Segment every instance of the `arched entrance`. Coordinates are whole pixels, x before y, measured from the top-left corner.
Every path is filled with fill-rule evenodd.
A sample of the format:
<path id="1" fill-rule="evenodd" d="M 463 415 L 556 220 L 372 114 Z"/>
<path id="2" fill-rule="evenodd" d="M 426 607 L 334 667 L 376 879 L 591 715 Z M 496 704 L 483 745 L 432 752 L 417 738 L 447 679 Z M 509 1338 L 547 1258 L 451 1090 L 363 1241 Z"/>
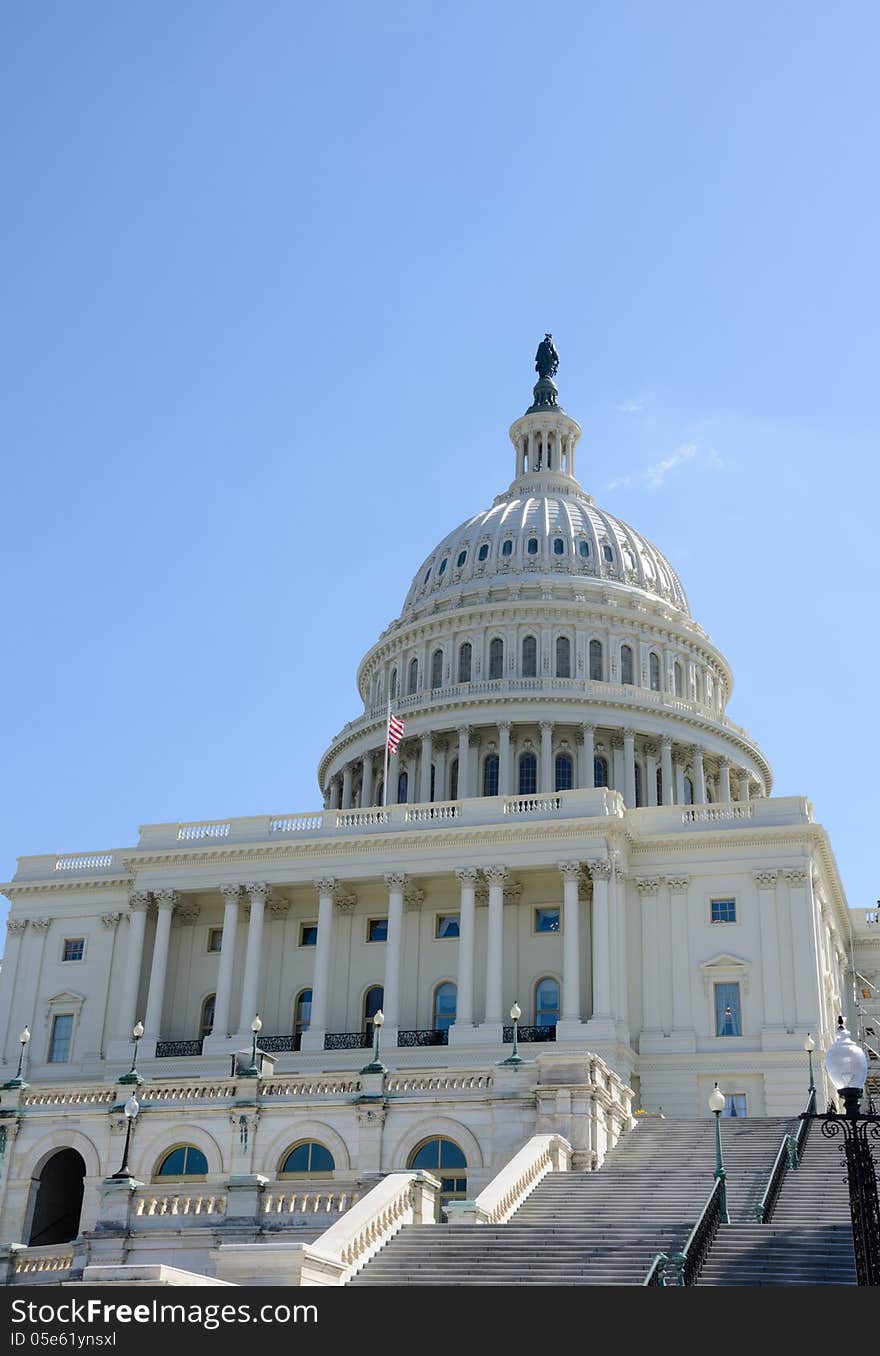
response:
<path id="1" fill-rule="evenodd" d="M 64 1148 L 52 1155 L 46 1162 L 38 1179 L 28 1246 L 44 1246 L 71 1241 L 76 1238 L 79 1230 L 86 1166 L 82 1156 L 73 1148 Z"/>

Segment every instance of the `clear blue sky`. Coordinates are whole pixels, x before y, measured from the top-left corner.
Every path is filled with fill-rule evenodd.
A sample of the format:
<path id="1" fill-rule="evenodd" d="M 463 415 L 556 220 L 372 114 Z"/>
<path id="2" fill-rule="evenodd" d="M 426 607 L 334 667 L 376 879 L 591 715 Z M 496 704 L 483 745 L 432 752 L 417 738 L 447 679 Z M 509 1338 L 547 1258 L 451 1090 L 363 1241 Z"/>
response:
<path id="1" fill-rule="evenodd" d="M 583 424 L 579 476 L 600 502 L 654 539 L 681 572 L 696 616 L 731 661 L 737 683 L 729 713 L 762 741 L 781 794 L 808 794 L 830 835 L 852 906 L 868 906 L 880 892 L 872 857 L 877 802 L 878 194 L 877 155 L 880 10 L 874 3 L 510 3 L 165 3 L 138 6 L 50 0 L 0 11 L 3 530 L 1 879 L 13 875 L 16 855 L 132 845 L 139 823 L 304 810 L 317 806 L 316 761 L 332 734 L 359 711 L 353 678 L 360 656 L 398 611 L 415 569 L 436 540 L 506 487 L 513 469 L 506 427 L 529 403 L 535 345 L 548 328 L 558 343 L 562 402 Z"/>

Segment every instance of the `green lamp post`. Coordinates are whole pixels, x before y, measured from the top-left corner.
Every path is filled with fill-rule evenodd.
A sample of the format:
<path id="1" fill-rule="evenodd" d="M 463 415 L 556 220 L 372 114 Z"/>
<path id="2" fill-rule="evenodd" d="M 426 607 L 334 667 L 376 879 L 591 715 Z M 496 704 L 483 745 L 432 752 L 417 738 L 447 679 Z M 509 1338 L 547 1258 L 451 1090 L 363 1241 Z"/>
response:
<path id="1" fill-rule="evenodd" d="M 136 1068 L 136 1063 L 138 1044 L 144 1033 L 144 1027 L 142 1022 L 138 1021 L 132 1029 L 133 1049 L 132 1061 L 130 1070 L 118 1078 L 117 1082 L 124 1085 L 131 1084 L 139 1085 L 144 1081 Z"/>
<path id="2" fill-rule="evenodd" d="M 21 1089 L 29 1086 L 24 1080 L 22 1074 L 24 1054 L 31 1037 L 30 1029 L 26 1025 L 19 1036 L 20 1048 L 20 1052 L 16 1076 L 2 1085 L 6 1089 Z"/>
<path id="3" fill-rule="evenodd" d="M 708 1100 L 709 1107 L 715 1116 L 716 1126 L 716 1167 L 713 1176 L 721 1182 L 721 1222 L 727 1224 L 729 1220 L 726 1193 L 726 1172 L 724 1167 L 720 1128 L 720 1120 L 725 1104 L 725 1099 L 716 1082 L 713 1090 Z"/>

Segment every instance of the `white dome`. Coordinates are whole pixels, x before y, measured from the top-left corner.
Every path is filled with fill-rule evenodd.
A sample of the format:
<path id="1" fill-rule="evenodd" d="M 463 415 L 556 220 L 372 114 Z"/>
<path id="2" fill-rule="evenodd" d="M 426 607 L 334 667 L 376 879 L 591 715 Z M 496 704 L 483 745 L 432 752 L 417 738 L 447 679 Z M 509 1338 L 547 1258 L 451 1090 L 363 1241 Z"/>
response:
<path id="1" fill-rule="evenodd" d="M 518 579 L 534 582 L 535 575 L 574 577 L 587 582 L 623 584 L 648 594 L 689 616 L 687 597 L 678 576 L 662 553 L 631 526 L 600 508 L 572 479 L 529 473 L 515 480 L 507 492 L 497 497 L 490 508 L 473 516 L 447 535 L 418 568 L 404 604 L 402 617 L 449 595 L 498 578 L 508 585 Z"/>

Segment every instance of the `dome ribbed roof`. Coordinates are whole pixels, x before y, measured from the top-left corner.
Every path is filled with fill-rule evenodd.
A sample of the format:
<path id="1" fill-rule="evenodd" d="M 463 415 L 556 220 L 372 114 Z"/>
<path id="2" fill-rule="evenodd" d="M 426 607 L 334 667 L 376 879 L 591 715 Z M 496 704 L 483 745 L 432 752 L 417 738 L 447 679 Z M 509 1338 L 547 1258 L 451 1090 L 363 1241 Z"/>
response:
<path id="1" fill-rule="evenodd" d="M 489 582 L 533 582 L 537 578 L 574 577 L 586 583 L 627 585 L 661 600 L 690 616 L 687 598 L 677 574 L 662 553 L 631 526 L 602 509 L 570 478 L 527 473 L 496 499 L 490 509 L 476 514 L 447 535 L 422 563 L 407 594 L 402 616 L 461 590 L 471 592 L 476 584 Z"/>

